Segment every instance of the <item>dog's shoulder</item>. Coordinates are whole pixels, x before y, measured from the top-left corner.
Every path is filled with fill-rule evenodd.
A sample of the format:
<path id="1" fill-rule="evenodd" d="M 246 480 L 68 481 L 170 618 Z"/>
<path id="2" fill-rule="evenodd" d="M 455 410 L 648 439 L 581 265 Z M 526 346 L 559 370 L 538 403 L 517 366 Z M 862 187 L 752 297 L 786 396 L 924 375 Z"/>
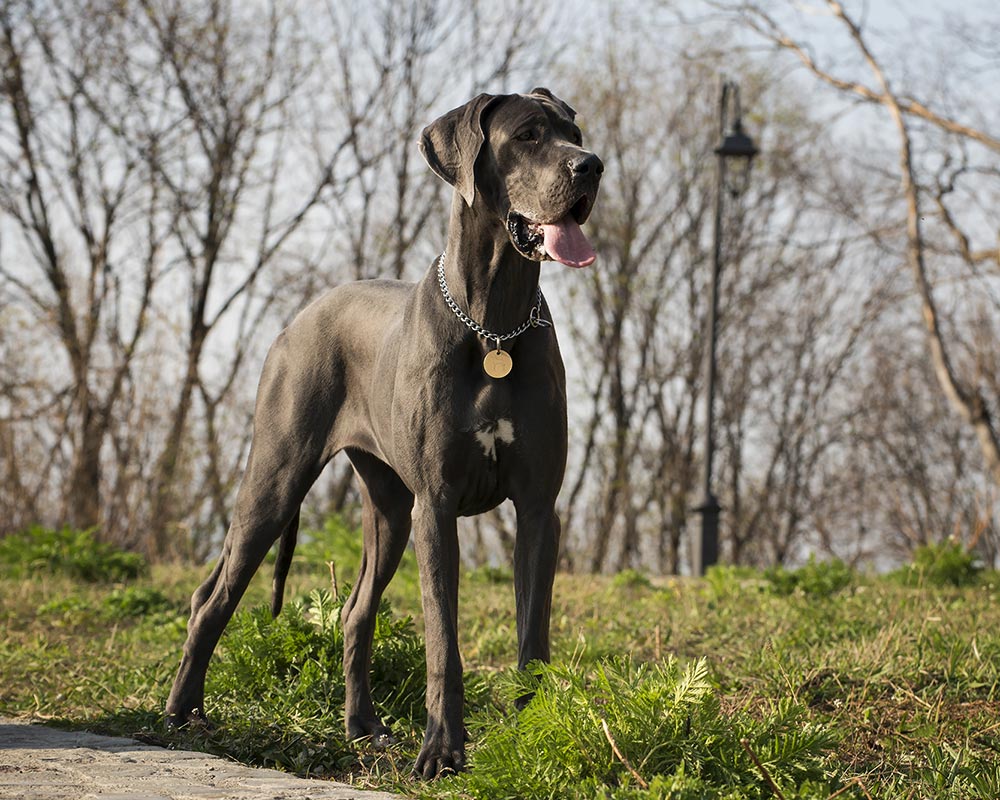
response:
<path id="1" fill-rule="evenodd" d="M 341 284 L 328 289 L 310 303 L 300 313 L 298 317 L 304 319 L 356 313 L 382 309 L 396 308 L 412 295 L 414 284 L 409 282 L 384 279 L 370 279 Z"/>
<path id="2" fill-rule="evenodd" d="M 304 308 L 278 337 L 275 346 L 299 352 L 323 353 L 324 360 L 339 354 L 345 357 L 366 357 L 374 345 L 402 320 L 404 310 L 414 291 L 415 284 L 402 281 L 376 279 L 352 282 L 330 288 Z"/>

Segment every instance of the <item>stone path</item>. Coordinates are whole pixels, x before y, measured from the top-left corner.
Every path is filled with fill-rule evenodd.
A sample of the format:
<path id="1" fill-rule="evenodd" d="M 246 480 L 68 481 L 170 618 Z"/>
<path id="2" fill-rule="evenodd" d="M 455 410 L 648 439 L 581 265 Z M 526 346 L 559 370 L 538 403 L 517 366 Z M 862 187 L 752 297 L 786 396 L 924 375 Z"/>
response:
<path id="1" fill-rule="evenodd" d="M 344 784 L 298 778 L 274 770 L 250 768 L 218 757 L 196 752 L 169 750 L 125 738 L 109 737 L 83 732 L 69 732 L 0 717 L 0 798 L 33 800 L 200 800 L 215 798 L 232 800 L 400 800 L 397 795 L 357 789 Z"/>

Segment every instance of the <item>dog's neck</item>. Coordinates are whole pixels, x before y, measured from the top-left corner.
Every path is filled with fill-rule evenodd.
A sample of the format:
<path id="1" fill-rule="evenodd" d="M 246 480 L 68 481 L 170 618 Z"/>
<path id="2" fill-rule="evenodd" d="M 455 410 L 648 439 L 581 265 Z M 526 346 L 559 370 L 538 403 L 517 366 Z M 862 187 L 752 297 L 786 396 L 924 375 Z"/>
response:
<path id="1" fill-rule="evenodd" d="M 525 322 L 537 298 L 540 263 L 525 258 L 516 251 L 497 212 L 478 200 L 470 208 L 456 191 L 452 209 L 448 245 L 445 257 L 445 278 L 452 296 L 471 318 L 491 332 L 503 334 L 515 329 Z"/>

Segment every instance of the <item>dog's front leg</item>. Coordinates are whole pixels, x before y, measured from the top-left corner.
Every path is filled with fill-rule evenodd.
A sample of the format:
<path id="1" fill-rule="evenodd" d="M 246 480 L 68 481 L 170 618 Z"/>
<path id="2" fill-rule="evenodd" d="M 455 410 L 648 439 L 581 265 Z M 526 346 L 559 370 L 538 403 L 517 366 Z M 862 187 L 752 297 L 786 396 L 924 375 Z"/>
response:
<path id="1" fill-rule="evenodd" d="M 517 531 L 514 556 L 516 609 L 518 642 L 518 668 L 523 669 L 533 660 L 550 661 L 549 631 L 553 582 L 558 558 L 560 531 L 559 519 L 550 507 L 538 511 L 524 510 L 517 508 Z M 533 695 L 526 695 L 517 701 L 518 708 L 526 705 Z"/>
<path id="2" fill-rule="evenodd" d="M 463 715 L 464 697 L 462 668 L 457 635 L 458 609 L 459 553 L 455 510 L 442 510 L 420 500 L 414 513 L 414 538 L 419 570 L 425 625 L 427 680 L 426 703 L 428 718 L 424 741 L 413 771 L 429 780 L 445 772 L 462 770 L 465 760 Z"/>

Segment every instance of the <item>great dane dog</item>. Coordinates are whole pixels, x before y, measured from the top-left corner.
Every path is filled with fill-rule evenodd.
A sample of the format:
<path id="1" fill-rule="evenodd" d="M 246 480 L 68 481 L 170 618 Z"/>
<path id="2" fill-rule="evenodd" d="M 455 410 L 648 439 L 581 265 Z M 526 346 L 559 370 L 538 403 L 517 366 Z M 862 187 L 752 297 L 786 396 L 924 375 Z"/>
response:
<path id="1" fill-rule="evenodd" d="M 560 530 L 554 506 L 563 477 L 567 448 L 565 372 L 546 304 L 538 287 L 541 261 L 552 260 L 574 267 L 588 266 L 596 257 L 580 226 L 592 212 L 603 168 L 600 158 L 583 148 L 573 109 L 541 87 L 526 95 L 481 95 L 440 117 L 423 131 L 418 145 L 431 170 L 455 188 L 446 249 L 417 284 L 379 279 L 335 287 L 306 308 L 276 340 L 265 361 L 257 395 L 251 450 L 222 554 L 210 576 L 194 593 L 183 658 L 165 709 L 170 725 L 204 722 L 204 682 L 211 655 L 250 580 L 274 542 L 279 539 L 272 610 L 277 615 L 297 532 L 300 503 L 328 461 L 340 450 L 348 455 L 359 477 L 363 508 L 363 553 L 360 574 L 343 609 L 346 735 L 388 744 L 391 734 L 375 712 L 369 682 L 372 638 L 378 604 L 413 532 L 425 620 L 428 724 L 414 771 L 428 778 L 464 767 L 463 682 L 457 632 L 459 557 L 456 517 L 483 513 L 510 497 L 516 509 L 515 592 L 519 666 L 549 658 L 549 617 Z"/>

